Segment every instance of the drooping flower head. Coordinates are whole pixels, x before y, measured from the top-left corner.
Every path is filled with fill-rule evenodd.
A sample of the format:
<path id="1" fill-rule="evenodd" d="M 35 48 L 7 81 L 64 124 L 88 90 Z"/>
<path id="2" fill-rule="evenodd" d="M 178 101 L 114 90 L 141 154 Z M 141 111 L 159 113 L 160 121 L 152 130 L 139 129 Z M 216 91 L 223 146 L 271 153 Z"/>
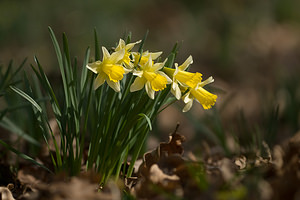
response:
<path id="1" fill-rule="evenodd" d="M 177 65 L 179 64 L 175 63 L 175 69 L 165 67 L 163 70 L 171 77 L 172 77 L 173 81 L 171 89 L 172 94 L 179 100 L 181 97 L 181 91 L 179 87 L 179 85 L 186 87 L 194 88 L 198 85 L 197 84 L 201 82 L 202 78 L 202 74 L 197 72 L 195 73 L 193 73 L 185 71 L 189 66 L 189 65 L 193 63 L 192 56 L 189 56 L 183 64 L 179 66 Z"/>
<path id="2" fill-rule="evenodd" d="M 131 61 L 130 54 L 131 56 L 131 52 L 130 52 L 133 47 L 137 44 L 141 42 L 141 40 L 137 41 L 138 42 L 126 44 L 124 40 L 120 39 L 118 45 L 115 50 L 115 51 L 119 51 L 124 49 L 125 51 L 124 57 L 119 61 L 121 65 L 122 64 L 123 64 L 129 69 L 133 69 L 134 65 Z"/>
<path id="3" fill-rule="evenodd" d="M 137 76 L 130 88 L 131 93 L 132 92 L 140 90 L 145 86 L 145 89 L 148 95 L 151 99 L 154 99 L 154 95 L 156 91 L 160 91 L 166 88 L 166 85 L 171 83 L 172 81 L 164 72 L 160 71 L 159 70 L 163 68 L 165 64 L 166 60 L 162 63 L 153 63 L 152 58 L 150 55 L 149 58 L 147 62 L 143 65 L 142 65 L 133 72 L 133 75 Z"/>
<path id="4" fill-rule="evenodd" d="M 123 66 L 119 64 L 122 59 L 124 58 L 125 50 L 126 49 L 122 49 L 111 54 L 108 51 L 105 47 L 102 47 L 103 56 L 103 60 L 87 64 L 87 68 L 98 75 L 95 80 L 94 83 L 94 89 L 96 89 L 100 86 L 106 81 L 109 86 L 117 92 L 121 91 L 120 90 L 120 83 L 119 81 L 123 79 L 123 75 L 125 74 L 125 70 Z"/>
<path id="5" fill-rule="evenodd" d="M 189 90 L 183 97 L 183 99 L 186 104 L 183 110 L 183 112 L 187 112 L 192 106 L 194 98 L 195 99 L 202 105 L 204 109 L 209 109 L 215 104 L 217 97 L 217 95 L 215 95 L 209 92 L 203 88 L 206 85 L 215 81 L 214 80 L 212 77 L 209 77 L 208 79 L 204 81 L 199 83 L 195 88 L 189 88 Z"/>

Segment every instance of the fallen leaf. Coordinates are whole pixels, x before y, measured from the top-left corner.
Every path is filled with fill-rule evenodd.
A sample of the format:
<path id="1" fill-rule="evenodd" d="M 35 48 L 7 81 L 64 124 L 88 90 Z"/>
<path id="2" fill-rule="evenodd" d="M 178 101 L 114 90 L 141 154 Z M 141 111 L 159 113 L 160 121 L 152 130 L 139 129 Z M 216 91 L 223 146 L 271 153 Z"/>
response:
<path id="1" fill-rule="evenodd" d="M 6 187 L 0 187 L 0 199 L 3 200 L 15 200 L 12 195 L 11 191 Z"/>
<path id="2" fill-rule="evenodd" d="M 234 160 L 235 165 L 239 167 L 240 171 L 241 169 L 245 169 L 247 165 L 247 160 L 245 156 L 243 155 L 239 156 L 241 157 L 235 158 L 235 162 Z"/>

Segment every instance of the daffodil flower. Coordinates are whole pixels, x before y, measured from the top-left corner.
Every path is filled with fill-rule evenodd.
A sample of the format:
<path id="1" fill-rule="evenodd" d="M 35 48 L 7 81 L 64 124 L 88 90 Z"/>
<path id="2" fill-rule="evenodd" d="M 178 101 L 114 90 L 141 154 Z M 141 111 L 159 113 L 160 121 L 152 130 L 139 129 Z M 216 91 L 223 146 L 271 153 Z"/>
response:
<path id="1" fill-rule="evenodd" d="M 146 51 L 142 53 L 142 57 L 139 52 L 134 52 L 132 53 L 134 60 L 134 65 L 137 66 L 139 64 L 141 66 L 145 65 L 148 61 L 150 56 L 151 57 L 153 62 L 155 60 L 163 53 L 161 52 L 153 52 L 155 53 L 147 51 Z"/>
<path id="2" fill-rule="evenodd" d="M 125 70 L 123 66 L 121 64 L 117 64 L 124 58 L 125 50 L 126 49 L 122 49 L 111 54 L 108 51 L 105 47 L 102 47 L 103 56 L 103 60 L 87 64 L 87 68 L 98 75 L 95 80 L 94 83 L 94 89 L 96 89 L 99 87 L 106 81 L 109 86 L 117 92 L 121 91 L 120 90 L 120 83 L 119 81 L 123 79 L 123 75 L 125 74 Z"/>
<path id="3" fill-rule="evenodd" d="M 125 65 L 129 70 L 133 69 L 134 65 L 131 61 L 130 54 L 131 56 L 131 52 L 130 52 L 133 47 L 137 44 L 141 42 L 141 40 L 137 41 L 138 42 L 126 44 L 124 40 L 120 39 L 119 42 L 118 46 L 116 47 L 115 51 L 119 51 L 124 49 L 125 51 L 124 57 L 119 61 L 120 63 Z"/>
<path id="4" fill-rule="evenodd" d="M 151 99 L 155 99 L 154 98 L 155 91 L 159 91 L 165 89 L 167 84 L 169 84 L 173 81 L 163 72 L 158 70 L 163 68 L 165 64 L 166 60 L 162 63 L 157 63 L 153 64 L 152 58 L 150 55 L 149 58 L 147 62 L 138 69 L 133 72 L 133 75 L 138 76 L 133 83 L 130 88 L 131 93 L 132 92 L 140 90 L 145 86 L 145 89 L 148 95 Z"/>
<path id="5" fill-rule="evenodd" d="M 217 97 L 217 95 L 215 95 L 209 92 L 202 87 L 210 83 L 214 82 L 214 78 L 210 77 L 208 79 L 204 81 L 199 83 L 195 88 L 190 88 L 188 92 L 183 96 L 183 99 L 186 104 L 183 110 L 183 112 L 187 112 L 192 106 L 194 98 L 195 99 L 202 105 L 204 109 L 209 109 L 215 104 Z"/>
<path id="6" fill-rule="evenodd" d="M 197 84 L 201 82 L 202 78 L 202 74 L 197 72 L 195 73 L 193 73 L 185 71 L 188 67 L 189 65 L 193 63 L 192 56 L 189 56 L 183 64 L 179 66 L 177 65 L 179 64 L 175 63 L 175 69 L 165 67 L 163 70 L 167 73 L 166 74 L 170 76 L 173 80 L 171 90 L 172 94 L 179 100 L 181 97 L 181 91 L 179 87 L 179 84 L 184 87 L 196 88 Z"/>

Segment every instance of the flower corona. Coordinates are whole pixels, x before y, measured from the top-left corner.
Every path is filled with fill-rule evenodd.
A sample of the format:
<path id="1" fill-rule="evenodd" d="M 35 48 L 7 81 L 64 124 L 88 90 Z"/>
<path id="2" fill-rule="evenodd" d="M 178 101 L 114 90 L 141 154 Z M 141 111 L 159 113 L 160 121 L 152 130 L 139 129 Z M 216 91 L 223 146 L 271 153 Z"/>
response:
<path id="1" fill-rule="evenodd" d="M 187 58 L 183 64 L 179 65 L 176 63 L 172 66 L 165 66 L 167 62 L 167 58 L 164 62 L 155 62 L 162 54 L 162 52 L 157 52 L 153 53 L 148 51 L 142 53 L 132 51 L 135 45 L 141 43 L 141 40 L 131 43 L 126 44 L 124 40 L 120 39 L 118 44 L 114 51 L 110 54 L 106 48 L 102 46 L 103 57 L 102 61 L 97 61 L 87 64 L 87 68 L 93 72 L 98 74 L 94 82 L 94 88 L 96 89 L 102 85 L 106 81 L 109 86 L 117 92 L 121 91 L 120 83 L 126 74 L 131 73 L 136 77 L 130 86 L 130 92 L 135 92 L 141 90 L 145 87 L 145 90 L 150 99 L 155 99 L 155 93 L 166 89 L 168 84 L 171 84 L 170 90 L 177 100 L 183 99 L 185 106 L 182 112 L 187 112 L 192 106 L 194 100 L 198 101 L 205 109 L 210 109 L 215 103 L 218 96 L 209 92 L 203 88 L 207 84 L 211 83 L 215 80 L 211 77 L 202 82 L 202 74 L 198 72 L 188 72 L 187 70 L 192 63 L 193 65 L 193 60 L 191 55 Z"/>

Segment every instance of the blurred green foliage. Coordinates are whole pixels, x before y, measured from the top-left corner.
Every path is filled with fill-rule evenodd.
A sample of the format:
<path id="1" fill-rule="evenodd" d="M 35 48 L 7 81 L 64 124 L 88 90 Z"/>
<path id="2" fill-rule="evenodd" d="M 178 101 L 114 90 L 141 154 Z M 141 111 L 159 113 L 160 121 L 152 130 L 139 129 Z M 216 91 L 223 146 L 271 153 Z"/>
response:
<path id="1" fill-rule="evenodd" d="M 299 30 L 300 15 L 297 9 L 300 5 L 299 1 L 295 0 L 241 1 L 236 0 L 224 1 L 209 0 L 193 1 L 146 1 L 129 0 L 125 1 L 116 0 L 108 1 L 98 1 L 92 0 L 82 1 L 78 0 L 68 1 L 47 1 L 29 0 L 25 1 L 9 0 L 2 0 L 0 4 L 0 42 L 1 62 L 6 62 L 10 59 L 16 57 L 20 59 L 37 54 L 41 54 L 43 59 L 47 59 L 51 53 L 48 48 L 50 42 L 47 32 L 47 27 L 50 26 L 58 32 L 66 32 L 71 40 L 76 40 L 76 45 L 72 48 L 76 55 L 81 54 L 88 44 L 92 44 L 91 37 L 91 32 L 95 26 L 100 33 L 101 42 L 105 45 L 110 44 L 130 29 L 139 39 L 148 28 L 151 34 L 149 36 L 150 46 L 165 50 L 176 41 L 184 41 L 182 45 L 183 50 L 191 49 L 191 53 L 200 57 L 195 61 L 212 67 L 211 71 L 215 71 L 221 66 L 220 73 L 229 73 L 228 68 L 237 67 L 235 62 L 240 46 L 260 25 L 265 26 L 280 24 L 291 24 Z"/>
<path id="2" fill-rule="evenodd" d="M 209 116 L 195 113 L 196 117 L 191 117 L 196 132 L 202 132 L 208 138 L 226 148 L 225 141 L 227 132 L 234 132 L 241 137 L 239 142 L 247 141 L 254 133 L 272 143 L 276 143 L 275 134 L 279 142 L 283 135 L 291 135 L 299 130 L 300 113 L 299 104 L 299 80 L 297 76 L 300 72 L 300 13 L 298 9 L 300 5 L 300 1 L 294 0 L 268 0 L 264 1 L 240 0 L 219 1 L 215 0 L 183 1 L 177 0 L 173 1 L 169 0 L 163 1 L 153 0 L 143 1 L 133 0 L 123 1 L 119 0 L 103 1 L 89 0 L 85 1 L 75 0 L 71 1 L 3 0 L 0 4 L 0 63 L 5 67 L 11 58 L 20 64 L 24 57 L 29 57 L 28 63 L 33 63 L 33 55 L 38 56 L 43 63 L 47 63 L 46 70 L 52 73 L 48 76 L 54 79 L 58 76 L 56 60 L 52 59 L 54 55 L 53 50 L 49 49 L 51 42 L 46 27 L 51 26 L 57 33 L 66 32 L 71 44 L 70 49 L 73 55 L 83 55 L 86 47 L 92 45 L 92 30 L 96 27 L 99 32 L 99 38 L 101 45 L 110 46 L 129 31 L 133 31 L 133 40 L 141 38 L 148 28 L 150 33 L 146 45 L 152 51 L 161 50 L 169 52 L 168 48 L 178 41 L 182 53 L 178 58 L 178 63 L 185 60 L 188 55 L 193 55 L 194 61 L 191 71 L 202 71 L 204 78 L 214 75 L 216 86 L 224 91 L 218 93 L 219 97 L 216 110 L 207 112 Z"/>

